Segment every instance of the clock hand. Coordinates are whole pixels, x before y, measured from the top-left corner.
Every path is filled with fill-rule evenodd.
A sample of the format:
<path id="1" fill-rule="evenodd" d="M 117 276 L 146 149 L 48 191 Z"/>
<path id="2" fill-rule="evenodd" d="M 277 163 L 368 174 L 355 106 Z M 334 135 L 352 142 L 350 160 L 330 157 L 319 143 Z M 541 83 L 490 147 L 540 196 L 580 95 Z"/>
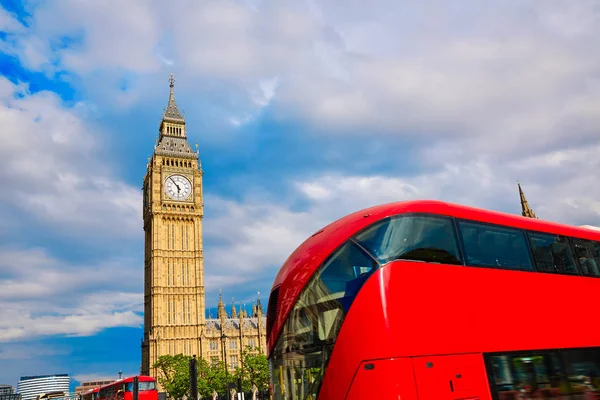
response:
<path id="1" fill-rule="evenodd" d="M 177 188 L 179 193 L 180 189 L 180 188 L 175 181 L 171 178 L 168 179 L 172 179 L 171 180 Z"/>

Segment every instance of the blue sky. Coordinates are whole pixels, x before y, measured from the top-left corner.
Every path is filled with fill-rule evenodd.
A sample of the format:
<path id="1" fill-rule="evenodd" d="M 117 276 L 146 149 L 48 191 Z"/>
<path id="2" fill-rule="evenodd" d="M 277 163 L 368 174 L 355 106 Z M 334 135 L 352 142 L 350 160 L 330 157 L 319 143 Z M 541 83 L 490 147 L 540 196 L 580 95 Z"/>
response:
<path id="1" fill-rule="evenodd" d="M 518 178 L 539 217 L 574 224 L 600 224 L 599 152 L 600 124 L 599 11 L 592 1 L 437 1 L 419 2 L 336 0 L 282 0 L 142 2 L 3 1 L 0 10 L 0 214 L 0 383 L 15 384 L 21 375 L 67 372 L 80 379 L 138 372 L 142 331 L 142 258 L 141 183 L 167 98 L 169 73 L 174 72 L 176 98 L 187 119 L 190 144 L 198 144 L 204 171 L 205 217 L 205 258 L 207 305 L 215 307 L 222 288 L 226 301 L 253 303 L 259 290 L 265 304 L 274 275 L 287 256 L 312 232 L 347 213 L 379 203 L 416 198 L 434 198 L 514 213 L 520 212 L 516 184 Z"/>

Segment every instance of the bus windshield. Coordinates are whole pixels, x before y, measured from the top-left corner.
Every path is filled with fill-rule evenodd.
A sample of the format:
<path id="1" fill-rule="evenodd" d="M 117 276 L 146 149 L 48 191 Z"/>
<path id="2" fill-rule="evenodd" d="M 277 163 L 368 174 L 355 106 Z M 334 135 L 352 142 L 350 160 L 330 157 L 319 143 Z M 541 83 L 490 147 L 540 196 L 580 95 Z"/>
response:
<path id="1" fill-rule="evenodd" d="M 350 241 L 341 247 L 320 269 L 311 280 L 299 297 L 284 326 L 283 331 L 276 344 L 271 361 L 275 388 L 274 399 L 283 399 L 284 386 L 295 391 L 298 398 L 302 399 L 312 395 L 312 399 L 317 395 L 325 366 L 331 354 L 336 339 L 347 311 L 363 283 L 380 265 L 355 243 Z M 292 382 L 304 382 L 301 384 L 292 384 Z"/>

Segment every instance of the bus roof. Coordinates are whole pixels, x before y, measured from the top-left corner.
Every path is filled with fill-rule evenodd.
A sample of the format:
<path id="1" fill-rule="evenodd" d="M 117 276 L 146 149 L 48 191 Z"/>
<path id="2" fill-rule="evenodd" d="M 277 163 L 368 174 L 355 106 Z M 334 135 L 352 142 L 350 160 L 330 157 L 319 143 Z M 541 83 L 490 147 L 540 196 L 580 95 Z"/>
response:
<path id="1" fill-rule="evenodd" d="M 384 218 L 405 213 L 418 212 L 449 216 L 542 232 L 571 236 L 600 241 L 600 228 L 590 229 L 590 226 L 578 227 L 494 211 L 434 200 L 414 200 L 384 204 L 364 209 L 345 216 L 324 227 L 303 242 L 286 260 L 276 276 L 272 287 L 267 310 L 268 348 L 269 355 L 281 328 L 298 296 L 316 270 L 334 250 L 359 231 Z"/>
<path id="2" fill-rule="evenodd" d="M 115 385 L 117 385 L 123 383 L 133 382 L 134 376 L 130 376 L 132 377 L 126 377 L 119 380 L 116 380 L 110 383 L 101 386 L 101 388 L 109 387 Z M 156 380 L 155 378 L 151 376 L 140 375 L 136 377 L 138 377 L 139 382 L 157 381 Z"/>
<path id="3" fill-rule="evenodd" d="M 100 389 L 101 386 L 97 386 L 92 388 L 85 390 L 87 391 L 82 392 L 81 395 L 85 395 L 91 393 L 97 393 Z"/>

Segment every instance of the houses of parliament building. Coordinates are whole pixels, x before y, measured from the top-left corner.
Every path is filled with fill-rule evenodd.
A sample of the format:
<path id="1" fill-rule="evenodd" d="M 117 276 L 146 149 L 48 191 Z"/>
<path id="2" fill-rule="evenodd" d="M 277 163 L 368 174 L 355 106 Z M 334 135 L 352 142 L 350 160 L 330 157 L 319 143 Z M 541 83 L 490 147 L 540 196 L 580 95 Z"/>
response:
<path id="1" fill-rule="evenodd" d="M 174 93 L 174 80 L 171 74 L 169 101 L 159 128 L 159 136 L 153 154 L 149 159 L 143 183 L 143 228 L 145 233 L 144 254 L 144 336 L 142 344 L 142 374 L 157 377 L 157 372 L 153 366 L 161 355 L 195 355 L 208 361 L 223 360 L 231 371 L 240 365 L 241 351 L 247 346 L 254 347 L 266 354 L 266 317 L 259 297 L 253 307 L 250 315 L 241 306 L 238 311 L 233 303 L 230 315 L 226 311 L 222 296 L 219 300 L 217 318 L 206 318 L 205 299 L 202 225 L 203 217 L 203 200 L 202 171 L 198 150 L 193 151 L 188 142 L 186 123 L 176 104 Z"/>

